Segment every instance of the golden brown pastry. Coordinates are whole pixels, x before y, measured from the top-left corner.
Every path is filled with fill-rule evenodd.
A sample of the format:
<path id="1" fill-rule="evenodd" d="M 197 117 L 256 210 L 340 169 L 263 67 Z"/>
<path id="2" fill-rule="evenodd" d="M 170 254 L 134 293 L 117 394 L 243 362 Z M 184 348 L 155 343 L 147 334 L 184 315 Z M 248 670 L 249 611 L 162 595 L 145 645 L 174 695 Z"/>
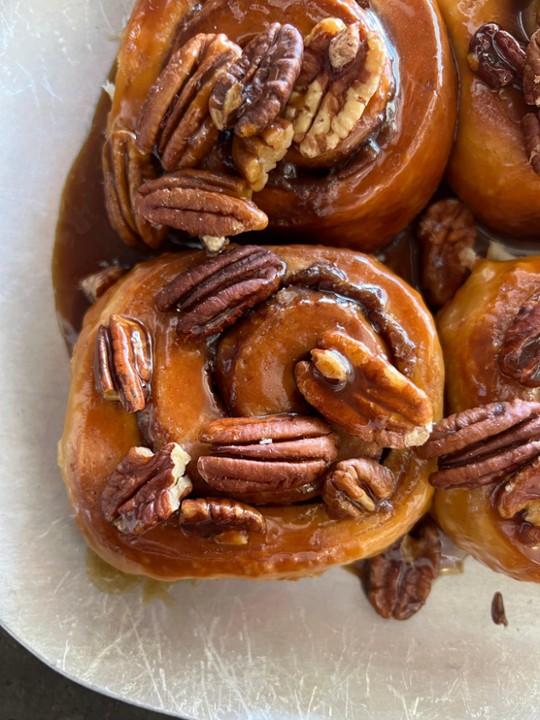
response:
<path id="1" fill-rule="evenodd" d="M 453 189 L 472 211 L 477 219 L 484 223 L 492 230 L 518 237 L 540 238 L 540 83 L 540 5 L 537 0 L 482 0 L 478 2 L 456 2 L 452 0 L 438 0 L 449 31 L 458 65 L 460 89 L 460 103 L 457 134 L 448 166 L 448 179 Z"/>
<path id="2" fill-rule="evenodd" d="M 162 578 L 241 576 L 270 578 L 302 576 L 380 552 L 408 531 L 429 506 L 432 490 L 426 480 L 435 462 L 418 459 L 412 448 L 424 442 L 441 411 L 443 375 L 440 348 L 431 317 L 416 292 L 372 258 L 346 250 L 301 246 L 276 247 L 232 246 L 213 258 L 200 251 L 167 254 L 137 266 L 103 294 L 88 312 L 72 359 L 72 382 L 59 460 L 79 525 L 95 552 L 121 570 Z"/>
<path id="3" fill-rule="evenodd" d="M 159 248 L 169 227 L 200 237 L 212 251 L 221 248 L 228 237 L 251 230 L 276 229 L 281 240 L 319 242 L 368 250 L 384 245 L 418 213 L 436 188 L 445 167 L 452 140 L 457 102 L 454 68 L 446 35 L 433 0 L 390 1 L 318 0 L 311 2 L 208 0 L 202 4 L 188 0 L 139 0 L 126 27 L 118 57 L 113 104 L 109 117 L 103 160 L 108 209 L 112 224 L 127 244 L 144 243 Z"/>
<path id="4" fill-rule="evenodd" d="M 430 440 L 419 452 L 423 456 L 441 455 L 438 472 L 430 479 L 438 489 L 434 502 L 434 513 L 443 530 L 459 545 L 490 567 L 519 579 L 540 581 L 540 484 L 539 479 L 540 433 L 540 364 L 539 342 L 540 256 L 508 261 L 481 261 L 455 297 L 441 312 L 438 318 L 438 326 L 445 359 L 449 411 L 456 414 L 438 423 Z"/>

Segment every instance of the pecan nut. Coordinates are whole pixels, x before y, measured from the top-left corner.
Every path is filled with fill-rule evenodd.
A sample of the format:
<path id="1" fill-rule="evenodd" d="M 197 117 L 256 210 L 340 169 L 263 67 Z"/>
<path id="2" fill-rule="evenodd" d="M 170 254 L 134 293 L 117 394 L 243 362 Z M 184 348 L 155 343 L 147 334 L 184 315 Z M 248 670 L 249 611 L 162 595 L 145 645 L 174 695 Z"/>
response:
<path id="1" fill-rule="evenodd" d="M 192 490 L 192 483 L 184 472 L 191 457 L 176 443 L 169 443 L 155 454 L 146 447 L 132 447 L 108 479 L 101 496 L 101 506 L 105 519 L 116 526 L 121 533 L 138 535 L 150 530 L 169 518 L 179 508 L 181 500 Z"/>
<path id="2" fill-rule="evenodd" d="M 368 561 L 368 597 L 376 612 L 385 619 L 392 617 L 397 620 L 406 620 L 419 611 L 429 596 L 433 582 L 439 574 L 441 555 L 441 543 L 437 528 L 433 522 L 426 518 L 417 525 L 411 532 L 395 543 L 383 553 Z"/>
<path id="3" fill-rule="evenodd" d="M 80 281 L 79 286 L 89 303 L 92 304 L 100 297 L 121 278 L 127 273 L 127 269 L 117 264 L 108 265 L 85 277 Z"/>
<path id="4" fill-rule="evenodd" d="M 492 599 L 491 608 L 491 616 L 494 624 L 508 626 L 508 622 L 505 611 L 503 597 L 500 592 L 495 592 Z"/>
<path id="5" fill-rule="evenodd" d="M 498 356 L 499 367 L 503 373 L 524 385 L 532 388 L 540 386 L 540 291 L 535 291 L 520 308 L 516 316 L 510 324 L 505 334 Z"/>
<path id="6" fill-rule="evenodd" d="M 266 529 L 266 521 L 262 513 L 250 506 L 243 503 L 225 498 L 202 498 L 192 499 L 188 498 L 181 503 L 179 515 L 179 524 L 184 530 L 208 537 L 221 544 L 229 544 L 240 545 L 247 544 L 250 533 L 263 534 Z"/>
<path id="7" fill-rule="evenodd" d="M 523 134 L 525 149 L 529 159 L 529 163 L 536 174 L 540 176 L 540 117 L 538 113 L 531 113 L 526 114 L 521 121 L 521 126 Z"/>
<path id="8" fill-rule="evenodd" d="M 421 242 L 422 256 L 422 285 L 431 304 L 441 306 L 451 299 L 457 290 L 463 283 L 476 259 L 474 250 L 477 234 L 477 230 L 474 218 L 470 210 L 457 199 L 446 199 L 431 204 L 421 218 L 418 230 L 418 236 Z"/>
<path id="9" fill-rule="evenodd" d="M 358 22 L 346 27 L 342 21 L 333 18 L 328 18 L 316 24 L 305 42 L 304 61 L 301 72 L 285 112 L 285 117 L 293 121 L 295 142 L 301 155 L 306 158 L 313 159 L 335 151 L 353 136 L 356 147 L 369 135 L 383 117 L 377 112 L 370 114 L 365 112 L 368 104 L 377 98 L 377 110 L 382 111 L 393 90 L 387 50 L 382 38 L 377 32 L 364 28 Z"/>
<path id="10" fill-rule="evenodd" d="M 524 70 L 523 81 L 524 97 L 527 104 L 535 107 L 540 108 L 540 28 L 532 36 L 526 50 L 526 62 Z"/>
<path id="11" fill-rule="evenodd" d="M 424 446 L 415 451 L 422 458 L 439 457 L 439 469 L 428 478 L 433 486 L 445 489 L 464 487 L 472 488 L 492 483 L 501 476 L 511 473 L 532 461 L 540 455 L 540 403 L 517 399 L 510 402 L 495 402 L 454 414 L 436 423 L 429 439 Z"/>
<path id="12" fill-rule="evenodd" d="M 540 528 L 540 461 L 537 457 L 534 461 L 517 472 L 505 483 L 497 494 L 495 503 L 498 511 L 502 518 L 509 519 L 521 514 L 524 520 Z"/>
<path id="13" fill-rule="evenodd" d="M 380 500 L 386 500 L 393 493 L 395 483 L 393 472 L 388 468 L 374 460 L 366 458 L 353 458 L 339 462 L 325 479 L 322 491 L 322 497 L 327 507 L 329 514 L 333 517 L 359 519 L 368 512 L 375 512 L 380 506 Z"/>
<path id="14" fill-rule="evenodd" d="M 324 473 L 337 456 L 337 438 L 328 425 L 319 419 L 294 415 L 279 415 L 254 418 L 225 418 L 212 422 L 201 431 L 200 441 L 211 444 L 211 454 L 199 458 L 197 467 L 201 475 L 211 487 L 254 504 L 273 503 L 285 504 L 312 494 L 320 488 Z"/>
<path id="15" fill-rule="evenodd" d="M 164 169 L 168 171 L 197 165 L 202 158 L 206 156 L 217 140 L 218 131 L 209 114 L 209 97 L 222 72 L 241 55 L 241 49 L 223 34 L 199 34 L 193 37 L 182 47 L 174 53 L 150 90 L 139 116 L 137 131 L 137 146 L 141 152 L 149 154 L 156 147 Z"/>
<path id="16" fill-rule="evenodd" d="M 177 332 L 184 336 L 206 337 L 220 332 L 233 323 L 250 308 L 271 296 L 279 286 L 281 276 L 284 271 L 283 263 L 277 255 L 258 246 L 238 246 L 206 261 L 174 278 L 156 297 L 156 304 L 159 311 L 166 312 L 174 308 L 178 311 L 177 324 Z"/>
<path id="17" fill-rule="evenodd" d="M 234 127 L 235 134 L 241 137 L 249 137 L 261 133 L 278 117 L 288 100 L 301 68 L 303 53 L 303 41 L 299 31 L 294 26 L 287 24 L 273 23 L 264 31 L 255 36 L 245 47 L 241 57 L 229 66 L 215 85 L 210 100 L 210 114 L 217 128 L 221 130 Z"/>
<path id="18" fill-rule="evenodd" d="M 284 157 L 292 143 L 293 135 L 293 129 L 291 121 L 282 118 L 278 118 L 266 127 L 261 133 L 248 137 L 234 136 L 232 146 L 232 155 L 236 168 L 249 184 L 252 191 L 258 192 L 264 188 L 268 180 L 268 175 Z"/>
<path id="19" fill-rule="evenodd" d="M 94 361 L 94 370 L 96 389 L 108 400 L 118 400 L 126 411 L 131 413 L 143 410 L 150 395 L 150 386 L 152 374 L 152 345 L 150 335 L 141 321 L 117 313 L 110 316 L 108 326 L 100 325 L 96 335 Z"/>
<path id="20" fill-rule="evenodd" d="M 401 448 L 422 444 L 428 438 L 433 417 L 432 405 L 427 395 L 393 366 L 383 355 L 374 354 L 365 344 L 342 333 L 330 331 L 322 336 L 317 347 L 312 352 L 312 362 L 304 361 L 298 363 L 295 368 L 295 377 L 298 387 L 308 402 L 325 417 L 343 427 L 352 434 L 385 447 Z"/>
<path id="21" fill-rule="evenodd" d="M 525 48 L 512 34 L 502 29 L 497 23 L 491 22 L 483 25 L 477 29 L 470 41 L 467 59 L 471 70 L 491 88 L 496 89 L 515 83 L 521 84 L 526 62 Z"/>
<path id="22" fill-rule="evenodd" d="M 252 230 L 262 230 L 268 225 L 268 217 L 249 199 L 250 189 L 243 180 L 208 171 L 192 170 L 187 168 L 144 183 L 138 190 L 136 205 L 138 212 L 152 223 L 184 231 L 194 236 L 208 236 L 219 237 L 235 235 Z"/>
<path id="23" fill-rule="evenodd" d="M 158 172 L 150 155 L 140 153 L 136 147 L 134 135 L 127 131 L 113 131 L 105 141 L 102 152 L 102 164 L 104 181 L 105 203 L 110 224 L 126 245 L 133 246 L 139 244 L 140 240 L 152 248 L 157 248 L 163 243 L 167 229 L 151 225 L 137 209 L 137 191 L 144 182 L 157 177 Z"/>

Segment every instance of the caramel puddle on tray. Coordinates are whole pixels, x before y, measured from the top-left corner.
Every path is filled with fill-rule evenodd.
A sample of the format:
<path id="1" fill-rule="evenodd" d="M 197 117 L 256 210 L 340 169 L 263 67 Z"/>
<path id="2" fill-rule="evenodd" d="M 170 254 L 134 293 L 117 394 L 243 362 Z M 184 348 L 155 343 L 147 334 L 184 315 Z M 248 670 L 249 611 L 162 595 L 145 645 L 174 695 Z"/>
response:
<path id="1" fill-rule="evenodd" d="M 86 568 L 88 576 L 94 586 L 102 592 L 113 595 L 118 595 L 128 593 L 138 588 L 141 590 L 141 598 L 143 605 L 159 599 L 167 605 L 175 605 L 176 601 L 170 596 L 169 591 L 176 583 L 161 581 L 125 573 L 116 569 L 107 563 L 89 548 L 86 555 Z"/>

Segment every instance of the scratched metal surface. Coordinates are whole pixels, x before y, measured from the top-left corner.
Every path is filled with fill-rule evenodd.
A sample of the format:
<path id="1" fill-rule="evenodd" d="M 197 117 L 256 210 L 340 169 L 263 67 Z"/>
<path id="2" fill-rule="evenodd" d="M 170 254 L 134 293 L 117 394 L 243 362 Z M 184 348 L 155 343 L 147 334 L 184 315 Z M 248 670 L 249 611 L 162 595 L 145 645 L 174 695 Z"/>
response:
<path id="1" fill-rule="evenodd" d="M 99 89 L 114 54 L 118 37 L 130 4 L 127 0 L 25 0 L 2 0 L 0 7 L 0 112 L 2 161 L 0 165 L 0 284 L 1 316 L 0 369 L 2 381 L 0 400 L 0 621 L 18 639 L 55 669 L 86 685 L 136 704 L 195 720 L 373 718 L 443 719 L 484 718 L 536 719 L 540 688 L 538 588 L 499 577 L 468 560 L 464 575 L 439 579 L 425 611 L 404 624 L 379 621 L 367 606 L 354 576 L 338 569 L 320 578 L 290 583 L 210 582 L 182 583 L 162 588 L 140 581 L 99 590 L 88 552 L 74 525 L 55 464 L 68 378 L 68 361 L 55 322 L 49 268 L 60 191 L 70 165 L 87 130 Z M 491 624 L 489 603 L 496 589 L 503 591 L 510 624 L 507 629 Z"/>

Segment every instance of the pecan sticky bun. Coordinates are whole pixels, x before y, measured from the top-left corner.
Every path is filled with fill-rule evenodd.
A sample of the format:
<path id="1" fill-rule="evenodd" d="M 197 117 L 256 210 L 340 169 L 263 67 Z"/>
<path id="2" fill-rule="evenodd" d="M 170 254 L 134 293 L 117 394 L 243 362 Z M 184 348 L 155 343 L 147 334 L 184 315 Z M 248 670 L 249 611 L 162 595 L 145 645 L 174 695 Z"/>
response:
<path id="1" fill-rule="evenodd" d="M 91 546 L 110 563 L 123 570 L 163 578 L 238 576 L 261 577 L 297 577 L 381 552 L 408 531 L 429 506 L 433 490 L 427 480 L 436 463 L 418 457 L 413 448 L 424 443 L 441 412 L 443 375 L 440 347 L 431 317 L 416 292 L 372 258 L 346 250 L 301 246 L 230 246 L 216 256 L 198 250 L 164 255 L 137 266 L 97 299 L 89 310 L 73 355 L 71 389 L 61 451 L 61 465 L 78 521 Z"/>
<path id="2" fill-rule="evenodd" d="M 436 424 L 429 440 L 418 452 L 422 457 L 439 457 L 439 468 L 429 479 L 437 489 L 433 510 L 442 528 L 454 541 L 490 567 L 519 579 L 540 581 L 540 342 L 540 258 L 535 256 L 519 260 L 479 262 L 466 282 L 438 316 L 438 326 L 445 359 L 449 408 L 453 414 Z"/>
<path id="3" fill-rule="evenodd" d="M 514 236 L 540 238 L 540 5 L 538 0 L 486 0 L 482 2 L 456 2 L 452 0 L 438 0 L 449 30 L 458 66 L 460 82 L 460 104 L 457 135 L 454 143 L 447 174 L 451 186 L 477 217 L 492 230 Z"/>
<path id="4" fill-rule="evenodd" d="M 447 38 L 433 0 L 404 2 L 318 0 L 307 5 L 299 0 L 267 2 L 211 0 L 202 4 L 193 1 L 139 0 L 128 23 L 118 56 L 113 104 L 109 116 L 103 160 L 108 213 L 112 224 L 127 245 L 143 242 L 157 249 L 168 232 L 183 231 L 200 238 L 213 251 L 223 248 L 228 238 L 249 230 L 276 229 L 282 238 L 372 250 L 385 244 L 420 211 L 440 181 L 450 149 L 457 105 L 456 82 Z"/>

